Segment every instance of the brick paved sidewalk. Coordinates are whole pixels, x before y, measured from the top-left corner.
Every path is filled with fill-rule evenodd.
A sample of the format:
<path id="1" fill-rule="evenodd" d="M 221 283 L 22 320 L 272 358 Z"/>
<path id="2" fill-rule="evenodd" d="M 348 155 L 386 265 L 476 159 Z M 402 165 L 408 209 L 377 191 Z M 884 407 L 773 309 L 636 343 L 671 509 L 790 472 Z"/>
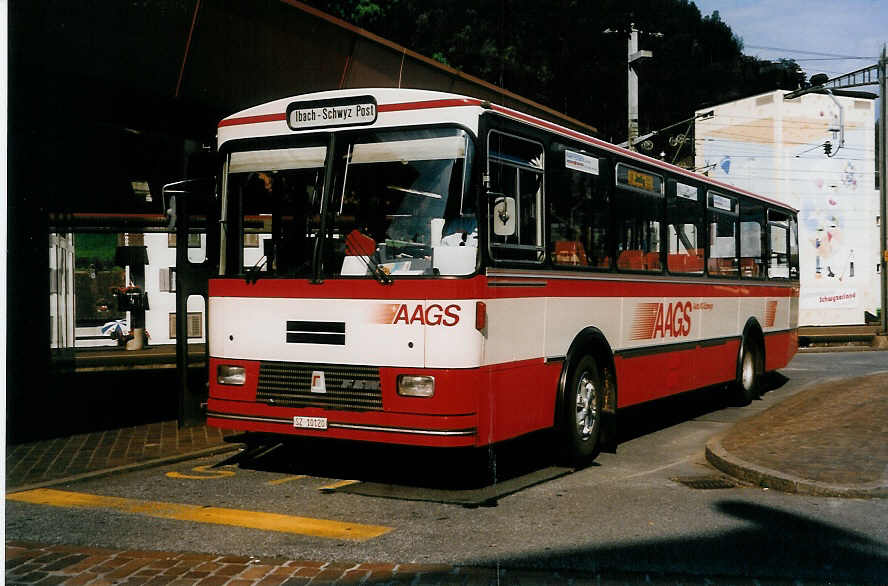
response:
<path id="1" fill-rule="evenodd" d="M 888 396 L 888 374 L 878 374 L 821 385 L 795 395 L 756 416 L 739 422 L 722 439 L 723 448 L 746 460 L 810 480 L 838 484 L 861 484 L 880 480 L 888 466 Z"/>
<path id="2" fill-rule="evenodd" d="M 130 585 L 213 586 L 283 586 L 341 584 L 377 584 L 444 585 L 513 586 L 535 584 L 560 585 L 604 585 L 651 584 L 684 586 L 728 583 L 738 585 L 787 584 L 783 581 L 758 580 L 750 577 L 729 577 L 626 572 L 622 571 L 592 572 L 428 564 L 293 560 L 282 558 L 236 556 L 200 553 L 125 550 L 9 541 L 6 545 L 6 585 L 29 585 L 104 586 L 114 584 Z"/>
<path id="3" fill-rule="evenodd" d="M 722 436 L 714 438 L 707 444 L 707 456 L 716 467 L 745 480 L 787 491 L 836 496 L 869 497 L 888 496 L 888 421 L 884 416 L 888 411 L 888 374 L 881 373 L 821 384 L 797 394 L 760 413 L 739 422 Z"/>
<path id="4" fill-rule="evenodd" d="M 81 434 L 53 439 L 7 446 L 6 461 L 6 489 L 11 490 L 91 474 L 97 474 L 123 467 L 135 467 L 166 459 L 173 460 L 199 454 L 235 449 L 238 444 L 224 441 L 226 437 L 233 437 L 235 432 L 204 426 L 179 429 L 176 421 L 165 421 L 143 425 Z"/>

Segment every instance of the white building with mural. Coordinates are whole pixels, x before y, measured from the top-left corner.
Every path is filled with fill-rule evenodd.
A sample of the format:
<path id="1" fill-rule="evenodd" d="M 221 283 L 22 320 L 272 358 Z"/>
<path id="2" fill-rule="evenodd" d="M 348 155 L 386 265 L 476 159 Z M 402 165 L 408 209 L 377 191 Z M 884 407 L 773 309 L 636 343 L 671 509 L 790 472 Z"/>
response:
<path id="1" fill-rule="evenodd" d="M 801 274 L 800 325 L 864 324 L 866 312 L 875 314 L 880 302 L 879 259 L 879 193 L 875 186 L 875 104 L 872 93 L 834 91 L 834 96 L 823 93 L 808 94 L 792 100 L 783 100 L 784 91 L 779 90 L 713 107 L 713 116 L 697 120 L 695 127 L 696 153 L 695 166 L 714 178 L 782 201 L 799 209 L 800 270 Z"/>

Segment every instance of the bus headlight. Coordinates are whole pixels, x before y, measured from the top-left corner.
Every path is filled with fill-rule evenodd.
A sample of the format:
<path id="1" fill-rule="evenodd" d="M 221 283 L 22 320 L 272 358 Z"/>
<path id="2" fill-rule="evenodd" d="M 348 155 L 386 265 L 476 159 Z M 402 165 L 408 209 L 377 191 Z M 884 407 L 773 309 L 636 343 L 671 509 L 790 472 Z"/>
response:
<path id="1" fill-rule="evenodd" d="M 433 376 L 399 375 L 397 379 L 397 391 L 399 395 L 415 397 L 432 397 L 434 393 L 435 380 Z"/>
<path id="2" fill-rule="evenodd" d="M 217 368 L 217 381 L 219 384 L 230 385 L 244 385 L 246 380 L 246 372 L 244 367 L 238 366 L 221 364 Z"/>

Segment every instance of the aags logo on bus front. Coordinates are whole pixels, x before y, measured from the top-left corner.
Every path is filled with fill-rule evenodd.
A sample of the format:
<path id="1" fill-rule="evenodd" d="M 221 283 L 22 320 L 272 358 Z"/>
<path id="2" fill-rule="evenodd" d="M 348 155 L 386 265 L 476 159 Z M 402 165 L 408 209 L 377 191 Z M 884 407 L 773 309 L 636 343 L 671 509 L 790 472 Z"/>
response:
<path id="1" fill-rule="evenodd" d="M 402 325 L 412 325 L 417 324 L 431 326 L 454 326 L 459 323 L 461 306 L 454 304 L 444 306 L 437 304 L 431 304 L 426 307 L 420 303 L 418 304 L 389 304 L 380 306 L 375 321 L 380 324 Z"/>

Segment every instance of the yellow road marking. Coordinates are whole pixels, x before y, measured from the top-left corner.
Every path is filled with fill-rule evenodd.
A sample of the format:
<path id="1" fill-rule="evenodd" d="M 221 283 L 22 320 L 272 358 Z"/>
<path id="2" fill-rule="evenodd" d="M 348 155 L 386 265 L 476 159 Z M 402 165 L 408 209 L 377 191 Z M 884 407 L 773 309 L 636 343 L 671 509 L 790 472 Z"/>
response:
<path id="1" fill-rule="evenodd" d="M 235 471 L 231 470 L 216 469 L 212 469 L 212 465 L 203 465 L 192 468 L 194 469 L 191 470 L 202 473 L 198 475 L 187 474 L 173 471 L 165 473 L 168 478 L 188 479 L 214 479 L 235 476 Z"/>
<path id="2" fill-rule="evenodd" d="M 307 477 L 304 475 L 292 475 L 286 477 L 266 482 L 265 484 L 270 486 L 274 486 L 279 485 L 292 481 L 302 479 Z"/>
<path id="3" fill-rule="evenodd" d="M 361 481 L 355 480 L 343 480 L 337 482 L 320 487 L 318 490 L 323 491 L 332 491 L 339 488 L 350 485 L 359 483 Z"/>
<path id="4" fill-rule="evenodd" d="M 391 527 L 368 525 L 263 512 L 131 499 L 49 489 L 36 489 L 7 495 L 7 500 L 59 507 L 70 507 L 94 509 L 107 509 L 152 517 L 233 526 L 335 539 L 362 541 L 383 535 L 391 531 Z"/>

